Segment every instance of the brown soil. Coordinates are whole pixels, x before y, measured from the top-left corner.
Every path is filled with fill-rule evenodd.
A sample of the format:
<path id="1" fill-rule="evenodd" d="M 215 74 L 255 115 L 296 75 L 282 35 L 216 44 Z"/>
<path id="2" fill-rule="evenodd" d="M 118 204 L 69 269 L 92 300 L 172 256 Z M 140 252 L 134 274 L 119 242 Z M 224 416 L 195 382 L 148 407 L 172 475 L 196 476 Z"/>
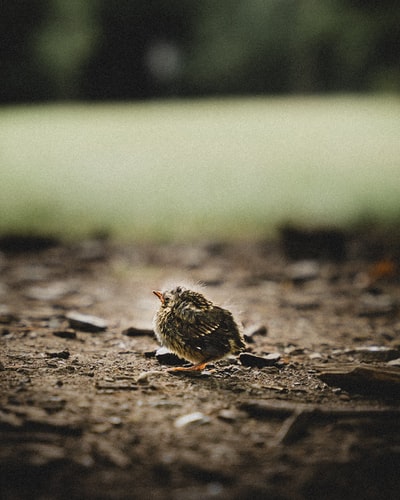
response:
<path id="1" fill-rule="evenodd" d="M 400 487 L 400 368 L 396 359 L 400 358 L 400 286 L 395 253 L 383 245 L 374 254 L 363 240 L 351 240 L 340 263 L 329 260 L 289 260 L 277 244 L 268 242 L 220 244 L 116 245 L 101 241 L 87 241 L 73 247 L 58 245 L 30 252 L 6 251 L 0 254 L 0 495 L 2 499 L 108 498 L 183 499 L 390 499 L 398 498 Z M 158 300 L 151 292 L 169 281 L 204 281 L 206 295 L 218 303 L 231 305 L 243 322 L 249 351 L 259 358 L 230 358 L 217 362 L 202 373 L 172 373 L 154 356 L 158 345 L 150 331 Z M 71 311 L 95 316 L 108 322 L 105 330 L 93 319 L 87 326 L 74 322 Z M 254 359 L 266 367 L 245 366 Z"/>

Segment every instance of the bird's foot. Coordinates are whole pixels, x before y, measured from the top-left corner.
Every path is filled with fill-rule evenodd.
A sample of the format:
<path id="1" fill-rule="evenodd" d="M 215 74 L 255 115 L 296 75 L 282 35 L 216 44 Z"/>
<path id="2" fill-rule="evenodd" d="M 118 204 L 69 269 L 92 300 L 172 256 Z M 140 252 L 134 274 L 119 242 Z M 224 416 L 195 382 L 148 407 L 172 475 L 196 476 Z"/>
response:
<path id="1" fill-rule="evenodd" d="M 187 367 L 181 367 L 181 366 L 168 369 L 167 371 L 170 372 L 184 371 L 186 372 L 201 371 L 206 367 L 207 363 L 200 363 L 195 365 Z"/>

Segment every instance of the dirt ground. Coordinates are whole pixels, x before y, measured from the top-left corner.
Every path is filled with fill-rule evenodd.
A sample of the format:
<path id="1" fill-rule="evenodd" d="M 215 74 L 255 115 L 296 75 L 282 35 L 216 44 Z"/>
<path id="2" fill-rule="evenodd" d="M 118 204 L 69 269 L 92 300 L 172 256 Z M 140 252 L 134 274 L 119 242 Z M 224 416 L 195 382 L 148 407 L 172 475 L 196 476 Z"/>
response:
<path id="1" fill-rule="evenodd" d="M 224 243 L 119 245 L 103 240 L 91 240 L 68 246 L 49 241 L 3 241 L 0 259 L 0 496 L 3 500 L 77 498 L 132 499 L 390 499 L 399 498 L 400 484 L 400 280 L 399 267 L 400 245 L 370 235 L 339 239 L 338 253 L 320 235 L 289 233 L 279 241 Z M 239 358 L 229 358 L 215 363 L 201 373 L 167 372 L 171 359 L 155 355 L 158 345 L 152 333 L 152 318 L 159 304 L 152 292 L 168 283 L 189 281 L 205 283 L 204 295 L 232 309 L 243 324 L 248 351 Z"/>

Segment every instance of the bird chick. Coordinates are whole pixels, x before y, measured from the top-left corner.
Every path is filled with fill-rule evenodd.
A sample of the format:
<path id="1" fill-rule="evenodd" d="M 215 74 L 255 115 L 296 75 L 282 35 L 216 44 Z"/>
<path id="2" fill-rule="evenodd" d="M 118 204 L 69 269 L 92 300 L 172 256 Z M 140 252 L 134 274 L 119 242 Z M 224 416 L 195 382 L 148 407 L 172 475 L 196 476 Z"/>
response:
<path id="1" fill-rule="evenodd" d="M 154 328 L 157 338 L 161 344 L 180 357 L 193 363 L 192 367 L 177 367 L 172 370 L 203 370 L 207 363 L 220 359 L 230 354 L 236 354 L 246 347 L 239 328 L 230 311 L 214 304 L 204 297 L 201 293 L 190 290 L 182 286 L 178 286 L 172 290 L 162 291 L 152 291 L 160 299 L 161 305 L 154 318 Z"/>

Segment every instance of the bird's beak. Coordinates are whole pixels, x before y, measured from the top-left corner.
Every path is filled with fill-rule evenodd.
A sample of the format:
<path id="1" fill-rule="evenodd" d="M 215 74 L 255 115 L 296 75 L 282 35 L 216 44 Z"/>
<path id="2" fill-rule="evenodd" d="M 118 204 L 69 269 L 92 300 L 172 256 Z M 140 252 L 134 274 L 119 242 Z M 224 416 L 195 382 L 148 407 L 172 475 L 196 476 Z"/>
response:
<path id="1" fill-rule="evenodd" d="M 153 289 L 153 294 L 154 294 L 158 297 L 162 304 L 164 303 L 164 298 L 162 292 L 158 291 L 154 291 Z"/>

